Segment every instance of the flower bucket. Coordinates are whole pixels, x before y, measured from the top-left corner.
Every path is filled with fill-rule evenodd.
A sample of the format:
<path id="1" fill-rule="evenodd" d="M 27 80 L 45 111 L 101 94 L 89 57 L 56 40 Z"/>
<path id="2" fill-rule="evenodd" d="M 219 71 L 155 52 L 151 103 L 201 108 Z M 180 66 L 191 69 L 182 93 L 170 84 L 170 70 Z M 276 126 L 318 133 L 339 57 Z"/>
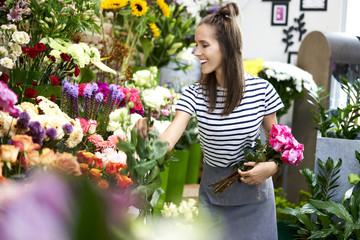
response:
<path id="1" fill-rule="evenodd" d="M 199 175 L 201 159 L 202 153 L 200 145 L 200 143 L 194 143 L 196 144 L 192 144 L 189 149 L 189 155 L 188 162 L 186 179 L 185 183 L 188 184 L 197 184 L 199 181 Z"/>
<path id="2" fill-rule="evenodd" d="M 172 202 L 176 204 L 180 204 L 182 200 L 183 193 L 186 177 L 187 167 L 189 154 L 189 150 L 175 150 L 174 157 L 179 160 L 170 162 L 168 181 L 166 191 L 166 202 Z"/>

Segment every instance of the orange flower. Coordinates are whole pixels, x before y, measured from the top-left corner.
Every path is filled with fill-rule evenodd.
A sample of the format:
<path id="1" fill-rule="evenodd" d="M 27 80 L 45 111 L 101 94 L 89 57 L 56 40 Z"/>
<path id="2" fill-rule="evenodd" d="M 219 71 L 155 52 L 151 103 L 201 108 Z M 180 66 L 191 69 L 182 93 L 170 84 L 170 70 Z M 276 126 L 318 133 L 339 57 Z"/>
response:
<path id="1" fill-rule="evenodd" d="M 19 152 L 20 148 L 16 146 L 12 145 L 9 145 L 5 144 L 0 146 L 0 160 L 4 162 L 16 163 L 17 159 Z"/>
<path id="2" fill-rule="evenodd" d="M 51 149 L 47 148 L 43 148 L 41 153 L 39 157 L 39 160 L 40 164 L 47 166 L 52 166 L 55 162 L 56 158 L 55 156 L 55 152 Z"/>
<path id="3" fill-rule="evenodd" d="M 91 153 L 86 151 L 87 150 L 83 150 L 78 152 L 77 151 L 76 155 L 79 162 L 82 162 L 87 163 L 89 159 L 90 159 L 95 155 Z"/>
<path id="4" fill-rule="evenodd" d="M 102 174 L 100 169 L 93 168 L 90 170 L 90 174 L 91 180 L 95 181 L 93 182 L 98 182 L 101 178 Z"/>
<path id="5" fill-rule="evenodd" d="M 119 172 L 122 168 L 126 168 L 127 167 L 126 164 L 120 163 L 116 163 L 109 161 L 106 165 L 106 173 L 110 174 L 111 175 L 113 174 L 114 175 Z"/>
<path id="6" fill-rule="evenodd" d="M 88 164 L 94 168 L 99 168 L 99 166 L 101 170 L 102 169 L 104 168 L 104 164 L 102 159 L 98 157 L 97 157 L 94 155 L 90 160 L 89 158 Z"/>
<path id="7" fill-rule="evenodd" d="M 27 153 L 25 157 L 26 157 L 28 161 L 28 165 L 32 166 L 35 165 L 39 164 L 40 162 L 40 156 L 39 151 L 35 150 L 32 151 Z"/>
<path id="8" fill-rule="evenodd" d="M 65 152 L 63 153 L 55 153 L 56 159 L 55 167 L 67 173 L 71 174 L 75 176 L 80 176 L 81 174 L 80 165 L 78 162 L 76 157 L 70 153 Z"/>
<path id="9" fill-rule="evenodd" d="M 128 186 L 133 184 L 133 183 L 132 179 L 128 176 L 120 175 L 122 174 L 118 173 L 115 178 L 117 181 L 118 186 L 122 189 L 125 190 Z"/>
<path id="10" fill-rule="evenodd" d="M 4 164 L 3 162 L 0 162 L 0 184 L 4 184 L 7 183 L 7 179 L 2 175 L 2 168 Z"/>
<path id="11" fill-rule="evenodd" d="M 82 163 L 81 162 L 80 167 L 82 175 L 85 175 L 83 176 L 88 177 L 90 174 L 90 170 L 88 164 Z"/>
<path id="12" fill-rule="evenodd" d="M 101 189 L 106 190 L 109 188 L 109 184 L 105 179 L 101 179 L 103 180 L 100 180 L 97 184 Z"/>
<path id="13" fill-rule="evenodd" d="M 29 152 L 33 150 L 39 149 L 40 147 L 40 145 L 36 143 L 33 143 L 32 138 L 31 136 L 23 135 L 14 135 L 16 136 L 11 136 L 12 141 L 15 146 L 19 147 L 21 152 Z"/>

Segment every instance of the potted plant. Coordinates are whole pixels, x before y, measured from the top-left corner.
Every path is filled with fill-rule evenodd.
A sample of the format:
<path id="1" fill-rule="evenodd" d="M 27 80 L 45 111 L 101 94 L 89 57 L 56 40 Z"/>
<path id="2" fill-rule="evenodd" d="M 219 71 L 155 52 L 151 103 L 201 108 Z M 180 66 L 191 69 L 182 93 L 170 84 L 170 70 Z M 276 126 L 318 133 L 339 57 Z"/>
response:
<path id="1" fill-rule="evenodd" d="M 319 164 L 320 170 L 318 174 L 308 169 L 301 170 L 301 174 L 305 176 L 308 184 L 309 190 L 313 197 L 307 201 L 310 202 L 299 209 L 289 208 L 279 210 L 280 213 L 290 216 L 295 217 L 295 222 L 290 226 L 297 227 L 297 232 L 296 237 L 300 239 L 360 239 L 360 234 L 359 214 L 360 208 L 360 191 L 359 187 L 360 177 L 356 174 L 348 174 L 348 187 L 353 183 L 353 187 L 346 191 L 340 191 L 342 194 L 342 201 L 338 203 L 330 200 L 335 193 L 339 190 L 336 181 L 340 175 L 340 168 L 342 164 L 341 160 L 335 161 L 329 157 L 325 163 L 319 160 Z M 360 161 L 360 154 L 356 150 L 355 154 L 357 161 Z"/>
<path id="2" fill-rule="evenodd" d="M 353 154 L 356 149 L 359 149 L 360 144 L 360 140 L 357 140 L 360 130 L 360 126 L 357 124 L 359 116 L 360 106 L 360 79 L 355 80 L 351 85 L 346 79 L 342 78 L 342 84 L 341 88 L 347 96 L 347 100 L 345 106 L 340 106 L 336 109 L 326 109 L 326 105 L 329 94 L 324 92 L 324 88 L 320 87 L 317 91 L 311 91 L 309 95 L 313 98 L 309 102 L 313 105 L 315 109 L 311 110 L 313 114 L 313 119 L 317 126 L 318 134 L 316 145 L 315 172 L 319 171 L 318 159 L 327 159 L 330 157 L 334 159 L 342 159 L 344 164 L 342 164 L 337 182 L 339 189 L 345 189 L 348 181 L 347 176 L 352 173 L 360 174 L 360 167 L 359 163 Z M 340 202 L 343 194 L 339 193 L 333 196 L 332 201 Z"/>

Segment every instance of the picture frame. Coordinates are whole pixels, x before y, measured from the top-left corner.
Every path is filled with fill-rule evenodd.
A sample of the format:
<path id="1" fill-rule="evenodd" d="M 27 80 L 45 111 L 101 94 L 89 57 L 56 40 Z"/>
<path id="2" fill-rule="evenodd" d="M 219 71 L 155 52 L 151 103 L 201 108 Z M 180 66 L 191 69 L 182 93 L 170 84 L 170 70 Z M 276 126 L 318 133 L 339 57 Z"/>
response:
<path id="1" fill-rule="evenodd" d="M 301 0 L 300 3 L 300 11 L 327 11 L 327 0 Z"/>
<path id="2" fill-rule="evenodd" d="M 286 26 L 288 23 L 288 3 L 286 2 L 282 3 L 278 2 L 273 2 L 272 6 L 271 23 L 272 26 Z"/>
<path id="3" fill-rule="evenodd" d="M 297 58 L 298 52 L 294 51 L 290 51 L 289 50 L 288 55 L 287 63 L 295 65 L 297 64 Z"/>

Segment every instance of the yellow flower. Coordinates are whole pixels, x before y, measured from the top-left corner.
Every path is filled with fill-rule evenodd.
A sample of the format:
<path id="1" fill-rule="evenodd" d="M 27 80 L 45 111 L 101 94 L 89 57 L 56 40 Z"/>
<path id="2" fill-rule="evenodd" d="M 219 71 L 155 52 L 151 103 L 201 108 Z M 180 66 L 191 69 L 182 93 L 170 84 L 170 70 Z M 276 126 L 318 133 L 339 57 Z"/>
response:
<path id="1" fill-rule="evenodd" d="M 252 59 L 248 60 L 244 60 L 244 68 L 245 72 L 249 73 L 255 76 L 258 76 L 258 72 L 263 69 L 263 64 L 264 60 L 262 59 Z"/>
<path id="2" fill-rule="evenodd" d="M 131 5 L 132 13 L 133 15 L 138 17 L 143 15 L 147 12 L 148 8 L 147 6 L 147 2 L 142 0 L 131 0 L 130 7 Z"/>
<path id="3" fill-rule="evenodd" d="M 157 0 L 157 3 L 163 13 L 166 17 L 169 17 L 171 12 L 169 6 L 163 1 L 165 0 Z"/>
<path id="4" fill-rule="evenodd" d="M 160 33 L 159 29 L 155 23 L 149 23 L 149 25 L 153 33 L 153 36 L 156 37 L 160 35 Z"/>
<path id="5" fill-rule="evenodd" d="M 20 149 L 17 147 L 13 145 L 9 145 L 5 144 L 4 145 L 0 145 L 0 160 L 4 162 L 16 163 L 17 159 L 19 152 Z"/>
<path id="6" fill-rule="evenodd" d="M 110 10 L 119 9 L 127 5 L 129 0 L 103 0 L 101 3 L 101 8 L 106 10 Z"/>

